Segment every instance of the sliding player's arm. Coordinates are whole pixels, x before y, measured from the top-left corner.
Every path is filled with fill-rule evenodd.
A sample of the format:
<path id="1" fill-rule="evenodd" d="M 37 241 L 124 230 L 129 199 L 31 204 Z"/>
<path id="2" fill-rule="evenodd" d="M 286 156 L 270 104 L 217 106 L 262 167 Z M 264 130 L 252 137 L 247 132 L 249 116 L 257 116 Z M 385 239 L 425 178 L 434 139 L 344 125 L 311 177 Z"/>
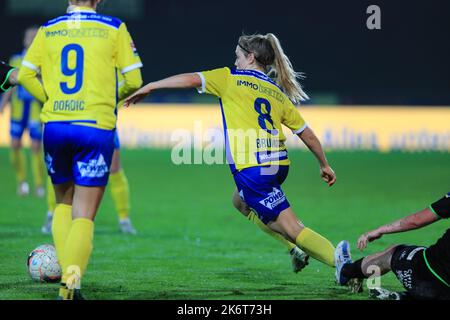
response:
<path id="1" fill-rule="evenodd" d="M 441 218 L 435 213 L 434 213 L 431 207 L 429 207 L 417 212 L 407 216 L 394 222 L 381 226 L 374 230 L 367 232 L 360 236 L 358 240 L 358 247 L 361 251 L 366 248 L 368 243 L 381 238 L 385 234 L 399 233 L 421 228 L 435 222 Z"/>
<path id="2" fill-rule="evenodd" d="M 46 102 L 48 98 L 43 86 L 38 77 L 39 71 L 42 65 L 42 56 L 43 38 L 44 34 L 41 27 L 38 32 L 30 47 L 27 51 L 18 74 L 18 82 L 32 95 L 38 100 L 42 103 Z"/>

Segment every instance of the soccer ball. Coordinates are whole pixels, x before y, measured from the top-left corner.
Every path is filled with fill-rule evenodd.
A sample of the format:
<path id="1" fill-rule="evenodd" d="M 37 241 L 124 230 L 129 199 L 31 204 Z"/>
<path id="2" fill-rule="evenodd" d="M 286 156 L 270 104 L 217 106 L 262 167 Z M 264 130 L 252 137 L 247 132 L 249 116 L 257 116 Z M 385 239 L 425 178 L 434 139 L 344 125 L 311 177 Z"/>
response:
<path id="1" fill-rule="evenodd" d="M 54 246 L 47 244 L 45 244 L 38 247 L 31 252 L 28 257 L 27 261 L 27 265 L 28 271 L 32 279 L 37 282 L 47 282 L 52 283 L 61 281 L 61 268 L 58 262 Z"/>

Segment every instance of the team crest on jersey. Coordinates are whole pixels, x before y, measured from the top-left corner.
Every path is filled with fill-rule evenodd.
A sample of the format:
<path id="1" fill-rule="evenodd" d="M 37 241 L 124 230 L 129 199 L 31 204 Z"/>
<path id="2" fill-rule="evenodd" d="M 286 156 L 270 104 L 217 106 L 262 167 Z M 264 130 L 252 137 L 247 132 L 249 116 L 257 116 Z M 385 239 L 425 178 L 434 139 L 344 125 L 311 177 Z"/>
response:
<path id="1" fill-rule="evenodd" d="M 273 209 L 280 204 L 286 200 L 286 198 L 284 194 L 281 190 L 274 188 L 273 187 L 273 191 L 268 194 L 268 197 L 260 201 L 261 204 L 268 208 L 272 210 Z"/>
<path id="2" fill-rule="evenodd" d="M 95 178 L 101 178 L 105 176 L 105 175 L 108 171 L 108 167 L 106 163 L 102 154 L 101 153 L 98 159 L 93 159 L 86 163 L 78 161 L 77 164 L 80 173 L 82 177 Z"/>
<path id="3" fill-rule="evenodd" d="M 47 169 L 48 170 L 50 174 L 54 174 L 55 172 L 55 170 L 53 168 L 53 158 L 51 157 L 49 153 L 47 153 L 45 157 L 45 162 Z"/>
<path id="4" fill-rule="evenodd" d="M 138 53 L 136 47 L 133 41 L 130 43 L 130 45 L 133 51 L 134 55 L 136 55 L 137 57 Z"/>

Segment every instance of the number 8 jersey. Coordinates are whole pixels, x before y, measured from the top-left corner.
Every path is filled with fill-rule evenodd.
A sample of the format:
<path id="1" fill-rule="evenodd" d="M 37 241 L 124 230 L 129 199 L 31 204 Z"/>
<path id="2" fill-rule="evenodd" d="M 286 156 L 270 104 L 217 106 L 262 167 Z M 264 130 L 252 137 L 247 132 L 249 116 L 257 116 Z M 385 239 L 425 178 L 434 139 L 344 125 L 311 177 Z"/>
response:
<path id="1" fill-rule="evenodd" d="M 284 143 L 286 139 L 282 131 L 281 124 L 285 125 L 296 134 L 300 133 L 307 127 L 304 120 L 288 97 L 284 94 L 280 87 L 264 73 L 256 70 L 231 70 L 227 67 L 198 73 L 202 81 L 202 88 L 198 88 L 199 93 L 209 93 L 220 98 L 225 136 L 225 141 L 227 160 L 233 173 L 249 167 L 272 165 L 290 165 L 286 148 Z"/>
<path id="2" fill-rule="evenodd" d="M 43 85 L 46 93 L 49 98 L 44 104 L 41 116 L 42 123 L 61 122 L 92 126 L 98 128 L 111 130 L 115 128 L 116 124 L 118 97 L 118 72 L 124 73 L 143 67 L 130 35 L 125 24 L 116 18 L 97 14 L 94 10 L 84 7 L 79 11 L 75 11 L 51 20 L 42 26 L 22 62 L 22 66 L 41 73 Z"/>

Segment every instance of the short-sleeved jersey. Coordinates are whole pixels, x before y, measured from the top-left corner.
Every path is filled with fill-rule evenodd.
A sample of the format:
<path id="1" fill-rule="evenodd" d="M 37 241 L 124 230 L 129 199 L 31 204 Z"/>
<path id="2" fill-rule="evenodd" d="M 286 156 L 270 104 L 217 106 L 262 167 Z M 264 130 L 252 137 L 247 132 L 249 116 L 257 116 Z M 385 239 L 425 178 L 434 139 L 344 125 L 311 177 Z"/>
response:
<path id="1" fill-rule="evenodd" d="M 262 72 L 251 70 L 234 70 L 227 67 L 198 73 L 202 80 L 202 88 L 198 89 L 200 93 L 209 93 L 220 98 L 225 134 L 225 140 L 227 156 L 227 161 L 230 165 L 232 172 L 255 166 L 278 165 L 289 165 L 288 154 L 284 143 L 286 139 L 282 130 L 282 124 L 288 127 L 295 133 L 301 133 L 306 127 L 305 121 L 292 103 L 275 82 Z"/>
<path id="2" fill-rule="evenodd" d="M 78 7 L 74 11 L 51 20 L 44 24 L 39 30 L 21 65 L 36 70 L 40 70 L 45 91 L 48 97 L 44 105 L 41 117 L 42 122 L 62 122 L 83 124 L 105 129 L 114 129 L 116 124 L 118 96 L 118 89 L 117 70 L 123 74 L 132 70 L 143 67 L 125 23 L 116 18 L 98 14 L 90 8 Z"/>
<path id="3" fill-rule="evenodd" d="M 39 122 L 40 113 L 41 109 L 41 103 L 37 100 L 27 91 L 21 86 L 17 85 L 14 89 L 11 98 L 11 119 L 14 121 L 20 121 L 25 117 L 34 122 Z M 19 69 L 21 66 L 22 62 L 25 52 L 11 56 L 9 63 L 12 67 Z"/>

